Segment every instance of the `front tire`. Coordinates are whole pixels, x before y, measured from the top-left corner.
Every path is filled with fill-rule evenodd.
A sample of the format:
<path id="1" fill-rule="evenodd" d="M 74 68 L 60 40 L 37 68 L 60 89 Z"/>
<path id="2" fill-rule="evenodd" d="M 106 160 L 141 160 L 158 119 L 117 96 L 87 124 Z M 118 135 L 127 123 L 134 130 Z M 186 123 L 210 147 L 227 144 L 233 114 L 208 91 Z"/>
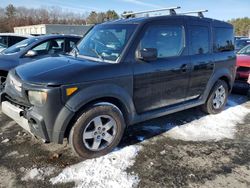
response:
<path id="1" fill-rule="evenodd" d="M 69 138 L 69 142 L 72 148 L 76 154 L 85 159 L 98 157 L 106 154 L 113 150 L 119 143 L 123 135 L 125 128 L 125 123 L 123 115 L 119 108 L 109 103 L 100 103 L 92 106 L 82 113 L 72 128 L 70 132 Z"/>
<path id="2" fill-rule="evenodd" d="M 218 80 L 215 84 L 210 93 L 206 102 L 202 107 L 202 109 L 205 113 L 212 114 L 217 114 L 221 112 L 224 108 L 227 102 L 229 91 L 228 86 L 226 82 L 222 80 Z"/>

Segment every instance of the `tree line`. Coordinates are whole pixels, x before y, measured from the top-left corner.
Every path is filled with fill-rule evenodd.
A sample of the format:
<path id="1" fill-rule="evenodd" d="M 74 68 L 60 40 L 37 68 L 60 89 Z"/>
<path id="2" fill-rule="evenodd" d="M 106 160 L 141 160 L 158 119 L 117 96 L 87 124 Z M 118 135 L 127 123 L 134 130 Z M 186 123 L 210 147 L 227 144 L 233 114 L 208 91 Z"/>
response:
<path id="1" fill-rule="evenodd" d="M 59 7 L 48 7 L 34 8 L 16 7 L 11 4 L 4 8 L 0 6 L 0 32 L 13 32 L 13 28 L 19 26 L 33 25 L 40 24 L 68 24 L 72 25 L 77 24 L 75 25 L 95 24 L 100 23 L 105 21 L 119 18 L 119 15 L 113 10 L 109 10 L 106 12 L 94 12 L 94 11 L 90 13 L 86 12 L 81 13 L 77 13 L 66 11 Z"/>
<path id="2" fill-rule="evenodd" d="M 240 18 L 229 20 L 229 23 L 233 24 L 235 29 L 235 34 L 239 36 L 249 36 L 250 32 L 249 34 L 250 30 L 250 18 L 246 17 L 244 18 Z"/>
<path id="3" fill-rule="evenodd" d="M 120 16 L 113 10 L 109 10 L 106 12 L 99 12 L 93 11 L 89 13 L 87 12 L 79 13 L 75 13 L 68 11 L 66 11 L 59 7 L 48 7 L 34 8 L 16 7 L 11 4 L 4 8 L 0 7 L 0 32 L 13 32 L 13 28 L 19 26 L 31 25 L 40 24 L 74 24 L 78 25 L 93 24 L 101 23 L 108 20 L 118 19 Z M 247 17 L 243 18 L 232 19 L 228 21 L 228 22 L 234 25 L 235 29 L 235 34 L 238 35 L 248 36 L 250 29 L 250 18 Z"/>

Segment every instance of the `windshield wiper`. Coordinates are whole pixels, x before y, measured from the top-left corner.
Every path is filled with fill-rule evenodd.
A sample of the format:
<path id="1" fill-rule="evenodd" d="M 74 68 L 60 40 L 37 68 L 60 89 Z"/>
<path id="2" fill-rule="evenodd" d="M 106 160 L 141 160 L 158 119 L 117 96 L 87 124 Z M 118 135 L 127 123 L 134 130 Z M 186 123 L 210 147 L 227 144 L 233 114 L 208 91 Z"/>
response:
<path id="1" fill-rule="evenodd" d="M 94 53 L 100 60 L 104 61 L 105 60 L 103 56 L 101 55 L 95 50 L 91 48 L 85 46 L 84 48 Z"/>

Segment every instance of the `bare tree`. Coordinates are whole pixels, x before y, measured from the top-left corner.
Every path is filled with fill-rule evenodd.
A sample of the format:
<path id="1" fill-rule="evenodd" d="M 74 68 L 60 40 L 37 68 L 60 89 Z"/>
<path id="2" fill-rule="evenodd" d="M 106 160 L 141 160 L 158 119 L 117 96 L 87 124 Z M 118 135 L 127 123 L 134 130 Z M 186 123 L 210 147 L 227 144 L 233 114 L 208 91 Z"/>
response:
<path id="1" fill-rule="evenodd" d="M 39 24 L 73 24 L 82 25 L 86 24 L 86 18 L 89 14 L 87 12 L 79 13 L 75 13 L 61 9 L 60 7 L 43 7 L 36 9 L 32 8 L 18 7 L 14 7 L 13 5 L 9 5 L 5 8 L 1 8 L 0 6 L 0 32 L 13 32 L 13 27 L 20 26 Z"/>

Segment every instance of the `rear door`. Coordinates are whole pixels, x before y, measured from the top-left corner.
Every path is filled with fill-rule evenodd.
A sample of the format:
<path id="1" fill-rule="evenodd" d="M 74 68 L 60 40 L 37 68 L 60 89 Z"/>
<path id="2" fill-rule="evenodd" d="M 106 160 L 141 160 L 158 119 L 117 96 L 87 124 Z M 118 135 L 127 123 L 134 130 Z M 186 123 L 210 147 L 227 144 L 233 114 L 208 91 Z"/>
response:
<path id="1" fill-rule="evenodd" d="M 208 81 L 212 75 L 214 67 L 214 61 L 212 51 L 212 40 L 210 23 L 205 21 L 201 21 L 195 20 L 196 21 L 189 22 L 188 28 L 189 36 L 189 50 L 190 58 L 192 65 L 192 71 L 190 77 L 190 82 L 186 100 L 197 99 L 202 95 L 207 85 Z"/>
<path id="2" fill-rule="evenodd" d="M 185 55 L 187 54 L 185 40 L 185 26 L 183 20 L 179 19 L 174 20 L 167 20 L 166 22 L 156 23 L 151 23 L 145 26 L 137 47 L 137 50 L 148 48 L 156 48 L 158 52 L 158 58 L 156 61 L 146 62 L 135 59 L 134 66 L 134 78 L 133 93 L 134 91 L 133 99 L 138 113 L 142 113 L 147 111 L 181 103 L 185 98 L 188 85 L 189 71 L 189 58 Z"/>

